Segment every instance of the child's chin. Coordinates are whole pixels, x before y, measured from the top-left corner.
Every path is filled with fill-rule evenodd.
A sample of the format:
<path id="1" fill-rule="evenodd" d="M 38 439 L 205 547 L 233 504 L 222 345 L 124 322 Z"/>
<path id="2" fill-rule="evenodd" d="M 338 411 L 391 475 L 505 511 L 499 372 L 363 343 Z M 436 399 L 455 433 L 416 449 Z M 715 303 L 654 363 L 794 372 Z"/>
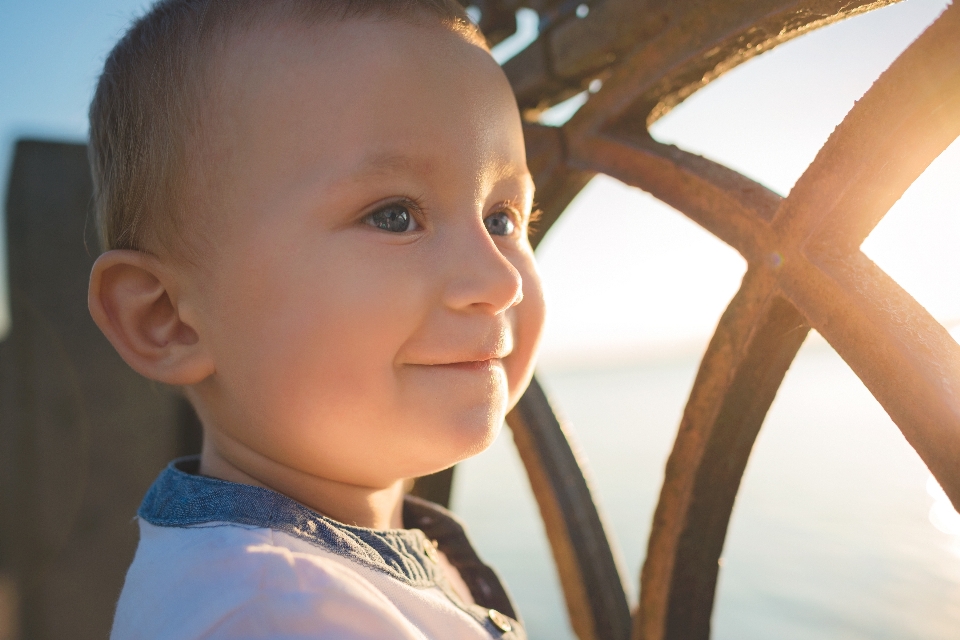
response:
<path id="1" fill-rule="evenodd" d="M 427 475 L 442 470 L 485 451 L 494 441 L 500 432 L 503 424 L 503 417 L 499 413 L 492 416 L 485 416 L 481 419 L 467 420 L 458 420 L 435 430 L 434 434 L 424 436 L 421 442 L 415 443 L 418 449 L 419 469 L 410 475 L 415 476 Z"/>

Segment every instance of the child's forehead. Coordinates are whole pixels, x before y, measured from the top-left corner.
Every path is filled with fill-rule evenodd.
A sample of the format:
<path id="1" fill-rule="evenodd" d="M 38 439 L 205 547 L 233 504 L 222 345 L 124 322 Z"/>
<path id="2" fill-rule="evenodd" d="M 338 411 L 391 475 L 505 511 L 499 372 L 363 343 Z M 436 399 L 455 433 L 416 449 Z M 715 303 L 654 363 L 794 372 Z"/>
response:
<path id="1" fill-rule="evenodd" d="M 242 109 L 258 101 L 296 103 L 317 111 L 333 110 L 343 123 L 369 116 L 377 120 L 369 124 L 389 123 L 393 114 L 413 103 L 436 118 L 454 118 L 463 110 L 473 110 L 472 119 L 483 126 L 502 115 L 496 107 L 507 105 L 516 112 L 515 98 L 505 76 L 488 51 L 439 25 L 414 25 L 398 21 L 351 20 L 314 26 L 282 25 L 258 27 L 226 48 L 211 70 L 215 75 L 213 84 L 219 87 L 213 100 L 222 108 Z M 418 123 L 429 129 L 434 122 L 425 118 Z"/>
<path id="2" fill-rule="evenodd" d="M 235 129 L 234 136 L 304 147 L 313 154 L 336 150 L 337 160 L 370 175 L 429 168 L 441 169 L 444 162 L 458 159 L 471 147 L 478 147 L 483 170 L 521 171 L 511 166 L 524 157 L 519 114 L 509 83 L 490 54 L 443 28 L 353 20 L 336 26 L 336 39 L 325 39 L 309 33 L 289 34 L 278 28 L 240 45 L 239 54 L 228 60 L 215 120 Z"/>
<path id="3" fill-rule="evenodd" d="M 321 190 L 382 182 L 399 189 L 446 181 L 449 193 L 482 193 L 495 184 L 511 183 L 528 200 L 533 189 L 527 168 L 520 116 L 508 81 L 488 52 L 444 28 L 357 21 L 336 25 L 336 39 L 325 39 L 312 32 L 285 28 L 266 31 L 249 39 L 224 68 L 224 84 L 211 117 L 213 162 L 208 164 L 220 191 L 241 195 L 249 190 L 289 192 Z M 404 183 L 405 178 L 417 179 L 417 184 Z"/>
<path id="4" fill-rule="evenodd" d="M 316 62 L 330 73 L 362 70 L 372 63 L 382 70 L 397 70 L 407 65 L 435 61 L 449 67 L 460 66 L 463 72 L 469 72 L 470 62 L 480 58 L 493 60 L 488 48 L 436 21 L 422 22 L 404 19 L 350 18 L 316 23 L 309 23 L 281 20 L 238 27 L 233 33 L 225 34 L 220 46 L 214 49 L 214 59 L 227 60 L 227 66 L 249 71 L 259 63 L 263 66 L 273 65 L 276 71 L 283 71 L 276 65 L 295 65 L 304 61 Z"/>

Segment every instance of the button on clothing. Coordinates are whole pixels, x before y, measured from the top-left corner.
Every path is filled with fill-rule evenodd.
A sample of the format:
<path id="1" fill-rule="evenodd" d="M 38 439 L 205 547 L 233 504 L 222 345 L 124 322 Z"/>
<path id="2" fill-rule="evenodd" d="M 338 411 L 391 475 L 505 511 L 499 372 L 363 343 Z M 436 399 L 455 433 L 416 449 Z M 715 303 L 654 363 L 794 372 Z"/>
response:
<path id="1" fill-rule="evenodd" d="M 427 558 L 432 562 L 437 563 L 439 559 L 436 549 L 437 549 L 437 544 L 435 541 L 431 541 L 425 538 L 423 544 L 424 552 Z"/>
<path id="2" fill-rule="evenodd" d="M 443 507 L 408 496 L 403 512 L 406 529 L 376 530 L 340 524 L 270 490 L 197 475 L 198 458 L 186 458 L 173 462 L 153 484 L 139 511 L 141 539 L 120 597 L 111 636 L 112 640 L 220 638 L 279 639 L 399 639 L 403 640 L 525 638 L 512 604 L 495 573 L 480 561 L 467 539 L 462 524 Z M 466 603 L 455 593 L 438 562 L 438 548 L 459 571 L 476 604 Z"/>
<path id="3" fill-rule="evenodd" d="M 490 609 L 488 613 L 490 619 L 496 627 L 505 632 L 511 631 L 512 625 L 508 618 L 495 609 Z"/>

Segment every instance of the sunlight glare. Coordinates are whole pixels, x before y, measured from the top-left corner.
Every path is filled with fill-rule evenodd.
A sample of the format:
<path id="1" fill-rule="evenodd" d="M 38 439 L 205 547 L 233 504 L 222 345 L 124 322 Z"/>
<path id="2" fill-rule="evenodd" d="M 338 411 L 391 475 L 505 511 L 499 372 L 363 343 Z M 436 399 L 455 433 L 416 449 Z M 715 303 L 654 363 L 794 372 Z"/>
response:
<path id="1" fill-rule="evenodd" d="M 516 14 L 517 29 L 515 33 L 492 48 L 491 52 L 495 60 L 501 65 L 519 53 L 535 40 L 538 36 L 539 18 L 538 14 L 530 9 L 523 8 L 518 10 Z"/>
<path id="2" fill-rule="evenodd" d="M 929 511 L 929 518 L 934 527 L 945 534 L 956 536 L 960 536 L 960 514 L 954 508 L 948 497 L 932 474 L 928 478 L 926 485 L 927 493 L 935 500 Z"/>
<path id="3" fill-rule="evenodd" d="M 956 141 L 935 160 L 894 205 L 862 245 L 862 251 L 909 293 L 939 321 L 947 325 L 960 322 L 960 178 L 960 142 Z"/>

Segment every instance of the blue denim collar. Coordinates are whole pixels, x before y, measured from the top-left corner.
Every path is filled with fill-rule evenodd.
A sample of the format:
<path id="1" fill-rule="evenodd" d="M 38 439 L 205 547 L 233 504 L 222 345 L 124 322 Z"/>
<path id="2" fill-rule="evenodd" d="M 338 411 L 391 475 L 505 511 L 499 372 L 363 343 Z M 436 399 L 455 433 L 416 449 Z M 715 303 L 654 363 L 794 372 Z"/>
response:
<path id="1" fill-rule="evenodd" d="M 436 585 L 441 574 L 438 565 L 427 556 L 426 546 L 432 544 L 419 529 L 376 530 L 342 524 L 316 512 L 277 492 L 264 488 L 230 482 L 198 474 L 199 457 L 193 456 L 172 461 L 148 490 L 137 515 L 152 525 L 167 527 L 222 526 L 262 527 L 286 533 L 330 552 L 391 576 L 411 586 L 428 587 Z"/>

